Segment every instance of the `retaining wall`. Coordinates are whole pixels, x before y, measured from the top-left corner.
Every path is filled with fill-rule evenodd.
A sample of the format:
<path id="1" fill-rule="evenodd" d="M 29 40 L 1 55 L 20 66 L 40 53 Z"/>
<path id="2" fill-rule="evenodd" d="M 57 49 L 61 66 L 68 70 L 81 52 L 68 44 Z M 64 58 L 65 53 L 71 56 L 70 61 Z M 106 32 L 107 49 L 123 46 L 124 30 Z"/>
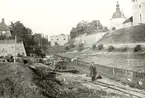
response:
<path id="1" fill-rule="evenodd" d="M 10 54 L 14 56 L 16 51 L 16 56 L 18 54 L 25 55 L 26 57 L 26 53 L 25 48 L 23 42 L 17 42 L 15 46 L 15 41 L 13 40 L 0 40 L 0 56 L 8 56 L 6 55 Z M 16 49 L 16 50 L 15 51 L 15 49 Z"/>

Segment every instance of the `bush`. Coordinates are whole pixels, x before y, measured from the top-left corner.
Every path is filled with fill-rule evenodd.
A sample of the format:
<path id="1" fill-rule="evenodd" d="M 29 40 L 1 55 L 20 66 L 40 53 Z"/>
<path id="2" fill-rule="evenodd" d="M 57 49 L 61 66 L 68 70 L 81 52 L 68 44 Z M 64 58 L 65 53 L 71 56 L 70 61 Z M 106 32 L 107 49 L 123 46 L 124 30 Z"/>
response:
<path id="1" fill-rule="evenodd" d="M 46 56 L 46 54 L 42 51 L 40 47 L 36 47 L 38 48 L 35 48 L 35 50 L 33 54 L 36 54 L 38 56 L 42 57 L 42 58 Z"/>
<path id="2" fill-rule="evenodd" d="M 76 46 L 72 44 L 73 45 L 70 45 L 71 48 L 75 48 Z"/>
<path id="3" fill-rule="evenodd" d="M 93 51 L 95 48 L 96 50 L 96 45 L 95 44 L 93 45 L 92 46 Z"/>
<path id="4" fill-rule="evenodd" d="M 4 56 L 0 56 L 0 58 L 4 58 Z"/>
<path id="5" fill-rule="evenodd" d="M 108 45 L 108 52 L 110 52 L 114 50 L 115 49 L 114 46 L 110 45 L 109 47 Z"/>
<path id="6" fill-rule="evenodd" d="M 23 57 L 25 55 L 23 55 L 19 53 L 18 52 L 17 57 Z"/>
<path id="7" fill-rule="evenodd" d="M 142 49 L 141 45 L 136 45 L 135 49 L 134 47 L 134 52 L 138 52 L 142 50 Z"/>
<path id="8" fill-rule="evenodd" d="M 122 52 L 126 52 L 128 49 L 129 48 L 125 47 L 122 49 Z"/>
<path id="9" fill-rule="evenodd" d="M 84 44 L 79 44 L 78 50 L 81 51 L 84 49 Z"/>
<path id="10" fill-rule="evenodd" d="M 69 47 L 67 46 L 66 45 L 65 50 L 69 50 Z"/>
<path id="11" fill-rule="evenodd" d="M 104 48 L 103 45 L 104 44 L 100 44 L 100 46 L 99 44 L 97 48 L 99 49 L 97 50 L 102 50 Z"/>
<path id="12" fill-rule="evenodd" d="M 112 30 L 116 30 L 115 26 L 114 28 L 113 26 Z"/>

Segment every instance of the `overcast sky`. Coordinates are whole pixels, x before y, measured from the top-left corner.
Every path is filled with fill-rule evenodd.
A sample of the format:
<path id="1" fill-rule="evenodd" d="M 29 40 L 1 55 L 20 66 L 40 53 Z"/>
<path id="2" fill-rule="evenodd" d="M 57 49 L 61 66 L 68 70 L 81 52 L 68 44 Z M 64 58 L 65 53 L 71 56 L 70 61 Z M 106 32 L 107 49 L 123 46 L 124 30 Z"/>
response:
<path id="1" fill-rule="evenodd" d="M 42 33 L 49 36 L 63 33 L 68 35 L 72 27 L 75 27 L 78 22 L 82 20 L 88 20 L 86 21 L 96 20 L 100 20 L 103 25 L 108 26 L 110 23 L 110 19 L 115 11 L 116 9 L 116 4 L 117 0 L 0 0 L 0 19 L 5 17 L 5 21 L 7 25 L 10 25 L 10 22 L 20 21 L 27 27 L 31 28 L 33 32 L 38 33 Z M 132 5 L 131 0 L 118 0 L 120 5 L 121 10 L 123 11 L 126 17 L 130 17 L 132 14 Z"/>

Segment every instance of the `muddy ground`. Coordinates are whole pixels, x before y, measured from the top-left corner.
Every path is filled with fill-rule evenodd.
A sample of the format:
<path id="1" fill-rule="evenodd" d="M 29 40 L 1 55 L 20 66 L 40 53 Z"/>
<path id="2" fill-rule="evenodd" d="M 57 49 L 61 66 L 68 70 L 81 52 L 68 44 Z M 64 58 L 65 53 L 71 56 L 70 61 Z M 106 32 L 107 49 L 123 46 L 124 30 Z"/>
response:
<path id="1" fill-rule="evenodd" d="M 52 73 L 50 69 L 45 67 L 46 66 L 42 66 L 42 64 L 33 64 L 33 66 L 36 66 L 35 69 L 30 68 L 31 65 L 27 64 L 28 65 L 21 64 L 5 63 L 1 63 L 0 66 L 0 91 L 0 98 L 133 98 L 128 95 L 126 95 L 122 93 L 98 86 L 94 84 L 89 80 L 91 79 L 84 74 L 60 73 Z"/>

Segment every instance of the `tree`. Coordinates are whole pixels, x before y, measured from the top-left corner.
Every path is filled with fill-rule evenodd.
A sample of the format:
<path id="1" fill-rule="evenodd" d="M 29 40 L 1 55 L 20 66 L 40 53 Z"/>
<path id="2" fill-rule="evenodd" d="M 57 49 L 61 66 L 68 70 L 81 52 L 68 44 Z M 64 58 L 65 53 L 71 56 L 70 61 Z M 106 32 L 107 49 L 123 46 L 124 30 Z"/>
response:
<path id="1" fill-rule="evenodd" d="M 40 56 L 44 55 L 44 51 L 46 50 L 48 42 L 46 39 L 41 36 L 41 34 L 34 34 L 33 36 L 33 33 L 31 29 L 26 27 L 19 21 L 18 21 L 14 23 L 11 22 L 11 27 L 10 25 L 11 29 L 10 27 L 12 33 L 13 39 L 16 35 L 17 36 L 17 40 L 19 41 L 23 41 L 26 51 L 27 55 L 34 54 L 34 53 L 38 55 L 39 56 Z"/>
<path id="2" fill-rule="evenodd" d="M 104 29 L 105 31 L 109 31 L 109 30 L 105 25 Z"/>
<path id="3" fill-rule="evenodd" d="M 58 46 L 58 44 L 59 43 L 55 42 L 55 46 Z"/>
<path id="4" fill-rule="evenodd" d="M 77 36 L 77 32 L 74 30 L 77 30 L 73 27 L 71 31 L 70 30 L 70 35 L 71 39 L 75 38 Z"/>
<path id="5" fill-rule="evenodd" d="M 94 31 L 99 30 L 103 30 L 103 26 L 99 20 L 93 20 L 93 21 L 89 23 L 90 22 L 84 21 L 82 21 L 78 23 L 76 27 L 73 27 L 71 31 L 70 32 L 71 39 L 72 39 L 82 34 L 87 33 L 87 34 L 94 33 Z"/>
<path id="6" fill-rule="evenodd" d="M 33 45 L 35 45 L 34 39 L 32 35 L 32 30 L 28 28 L 27 28 L 19 21 L 18 21 L 14 23 L 11 22 L 11 27 L 10 25 L 11 29 L 11 30 L 13 38 L 16 36 L 17 36 L 18 41 L 23 41 L 26 51 L 27 55 L 31 54 L 29 53 L 30 51 L 33 52 L 32 44 Z"/>
<path id="7" fill-rule="evenodd" d="M 34 35 L 34 39 L 36 43 L 40 48 L 42 44 L 42 35 L 40 34 L 35 33 Z"/>
<path id="8" fill-rule="evenodd" d="M 41 43 L 42 44 L 41 47 L 43 50 L 44 51 L 46 51 L 49 43 L 48 44 L 48 39 L 47 39 L 43 37 L 42 36 Z"/>
<path id="9" fill-rule="evenodd" d="M 103 26 L 99 20 L 94 20 L 90 23 L 90 27 L 94 29 L 94 30 L 98 30 L 103 29 Z"/>
<path id="10" fill-rule="evenodd" d="M 51 42 L 49 40 L 48 42 L 48 46 L 51 46 Z"/>
<path id="11" fill-rule="evenodd" d="M 113 26 L 112 30 L 116 30 L 115 26 L 114 28 Z"/>

